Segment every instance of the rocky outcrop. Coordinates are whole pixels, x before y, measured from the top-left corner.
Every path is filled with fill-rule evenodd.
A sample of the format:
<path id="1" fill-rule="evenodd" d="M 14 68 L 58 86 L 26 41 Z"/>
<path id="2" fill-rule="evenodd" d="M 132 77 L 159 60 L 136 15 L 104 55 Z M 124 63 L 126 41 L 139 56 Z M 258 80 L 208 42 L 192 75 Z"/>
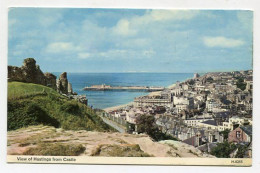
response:
<path id="1" fill-rule="evenodd" d="M 57 90 L 62 93 L 64 94 L 68 94 L 68 84 L 67 73 L 65 72 L 63 72 L 60 76 L 58 80 L 57 81 Z"/>
<path id="2" fill-rule="evenodd" d="M 11 81 L 18 81 L 25 82 L 25 77 L 23 76 L 23 72 L 21 68 L 14 66 L 8 66 L 8 80 Z"/>
<path id="3" fill-rule="evenodd" d="M 22 82 L 39 84 L 50 87 L 54 89 L 63 94 L 75 94 L 73 91 L 71 83 L 69 83 L 67 77 L 67 73 L 63 72 L 60 76 L 58 80 L 55 79 L 57 78 L 54 74 L 50 73 L 43 73 L 41 70 L 39 65 L 36 65 L 36 62 L 34 58 L 26 58 L 28 59 L 24 59 L 23 66 L 19 67 L 13 66 L 8 66 L 8 80 L 11 81 L 17 81 Z"/>
<path id="4" fill-rule="evenodd" d="M 68 82 L 68 93 L 70 94 L 74 94 L 72 86 L 72 84 Z"/>
<path id="5" fill-rule="evenodd" d="M 67 73 L 65 72 L 63 72 L 60 76 L 58 80 L 57 81 L 56 86 L 57 84 L 57 91 L 64 94 L 71 95 L 76 95 L 76 93 L 74 93 L 72 88 L 72 84 L 70 83 L 69 82 L 67 78 Z"/>
<path id="6" fill-rule="evenodd" d="M 51 88 L 56 89 L 56 76 L 50 73 L 46 73 L 44 74 L 41 70 L 39 65 L 36 65 L 36 62 L 34 58 L 26 58 L 28 59 L 24 59 L 23 66 L 19 67 L 13 66 L 8 66 L 8 80 L 11 81 L 17 81 L 22 82 L 39 84 L 51 87 Z"/>
<path id="7" fill-rule="evenodd" d="M 48 72 L 43 75 L 46 77 L 46 86 L 56 89 L 57 88 L 56 85 L 56 79 L 57 77 L 51 73 Z"/>
<path id="8" fill-rule="evenodd" d="M 45 77 L 43 73 L 40 69 L 39 65 L 36 65 L 36 61 L 32 58 L 28 58 L 24 60 L 23 65 L 21 68 L 21 70 L 22 70 L 25 82 L 46 85 L 46 81 Z"/>

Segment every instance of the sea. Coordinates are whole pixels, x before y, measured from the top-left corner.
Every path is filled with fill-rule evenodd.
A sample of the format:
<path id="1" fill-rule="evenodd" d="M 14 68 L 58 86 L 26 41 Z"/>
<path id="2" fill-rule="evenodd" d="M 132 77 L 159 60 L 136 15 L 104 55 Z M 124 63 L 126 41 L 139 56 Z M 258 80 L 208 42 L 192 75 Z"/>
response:
<path id="1" fill-rule="evenodd" d="M 80 95 L 86 95 L 88 101 L 88 105 L 94 108 L 104 109 L 105 108 L 126 104 L 133 101 L 135 97 L 141 96 L 149 94 L 148 92 L 140 91 L 115 91 L 117 90 L 111 91 L 84 91 L 83 88 L 87 86 L 98 85 L 104 84 L 114 86 L 155 86 L 166 87 L 175 83 L 178 81 L 183 81 L 193 77 L 193 73 L 67 73 L 68 80 L 72 85 L 73 91 L 78 93 Z M 62 73 L 53 73 L 58 76 Z"/>

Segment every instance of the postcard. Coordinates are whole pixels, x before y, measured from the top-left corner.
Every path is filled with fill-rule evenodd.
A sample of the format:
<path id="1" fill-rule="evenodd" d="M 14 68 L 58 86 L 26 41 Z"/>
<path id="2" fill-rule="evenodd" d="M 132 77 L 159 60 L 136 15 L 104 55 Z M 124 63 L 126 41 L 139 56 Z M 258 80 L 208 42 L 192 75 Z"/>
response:
<path id="1" fill-rule="evenodd" d="M 252 166 L 252 146 L 253 74 L 253 11 L 248 10 L 148 9 L 102 8 L 33 8 L 17 7 L 8 9 L 8 61 L 7 163 L 52 163 L 75 164 L 129 164 L 172 165 Z"/>

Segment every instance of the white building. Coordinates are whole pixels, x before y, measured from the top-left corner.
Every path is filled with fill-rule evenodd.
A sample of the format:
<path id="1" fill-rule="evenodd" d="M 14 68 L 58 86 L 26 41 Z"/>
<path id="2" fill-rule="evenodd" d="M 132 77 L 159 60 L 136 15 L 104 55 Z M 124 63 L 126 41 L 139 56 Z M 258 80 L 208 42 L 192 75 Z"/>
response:
<path id="1" fill-rule="evenodd" d="M 213 112 L 213 108 L 218 108 L 219 106 L 219 104 L 213 99 L 209 99 L 211 100 L 207 100 L 206 103 L 206 108 L 208 112 Z"/>
<path id="2" fill-rule="evenodd" d="M 195 108 L 194 107 L 194 99 L 191 97 L 180 97 L 174 96 L 173 99 L 173 104 L 175 105 L 177 112 L 178 113 L 179 113 L 183 110 L 187 110 Z"/>
<path id="3" fill-rule="evenodd" d="M 234 125 L 243 126 L 245 124 L 252 125 L 252 121 L 253 120 L 242 117 L 234 116 L 228 119 L 230 120 L 227 122 L 223 122 L 222 126 L 218 125 L 220 126 L 218 127 L 219 131 L 222 131 L 228 129 L 232 130 L 234 129 Z"/>
<path id="4" fill-rule="evenodd" d="M 197 127 L 200 122 L 203 122 L 209 120 L 215 120 L 212 118 L 190 118 L 192 119 L 188 119 L 184 120 L 184 122 L 187 126 L 192 127 Z"/>
<path id="5" fill-rule="evenodd" d="M 193 79 L 195 79 L 201 76 L 197 73 L 194 73 Z"/>
<path id="6" fill-rule="evenodd" d="M 184 104 L 178 104 L 177 106 L 176 104 L 176 109 L 177 113 L 179 113 L 183 110 L 188 110 L 189 109 L 188 105 Z"/>

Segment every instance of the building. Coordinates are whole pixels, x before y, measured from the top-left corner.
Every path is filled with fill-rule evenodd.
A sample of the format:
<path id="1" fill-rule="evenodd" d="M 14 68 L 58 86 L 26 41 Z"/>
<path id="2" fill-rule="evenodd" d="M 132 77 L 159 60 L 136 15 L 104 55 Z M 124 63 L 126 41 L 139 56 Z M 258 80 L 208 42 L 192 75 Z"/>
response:
<path id="1" fill-rule="evenodd" d="M 235 116 L 234 116 L 230 118 L 229 119 L 229 128 L 232 130 L 237 127 L 240 126 L 246 125 L 250 125 L 250 123 L 247 118 Z"/>
<path id="2" fill-rule="evenodd" d="M 169 92 L 162 92 L 161 94 L 163 95 L 148 96 L 144 96 L 136 97 L 134 100 L 134 106 L 136 107 L 153 106 L 161 106 L 172 107 L 172 102 L 171 93 Z"/>
<path id="3" fill-rule="evenodd" d="M 137 114 L 127 113 L 126 116 L 126 121 L 132 124 L 136 124 L 137 117 L 141 114 Z"/>
<path id="4" fill-rule="evenodd" d="M 201 76 L 197 73 L 194 73 L 193 79 L 199 78 Z"/>
<path id="5" fill-rule="evenodd" d="M 208 121 L 199 122 L 198 125 L 199 127 L 209 129 L 216 129 L 217 131 L 218 127 L 217 122 L 214 120 L 206 120 Z"/>
<path id="6" fill-rule="evenodd" d="M 214 107 L 215 108 L 218 108 L 219 106 L 219 104 L 213 99 L 209 99 L 211 100 L 207 100 L 206 103 L 206 108 L 208 112 L 213 112 Z"/>
<path id="7" fill-rule="evenodd" d="M 177 113 L 179 113 L 183 110 L 186 111 L 184 110 L 189 110 L 194 108 L 194 99 L 191 97 L 180 97 L 174 96 L 173 99 L 173 104 L 175 105 Z"/>
<path id="8" fill-rule="evenodd" d="M 250 125 L 246 126 L 242 126 L 238 127 L 229 133 L 228 137 L 228 141 L 230 142 L 239 143 L 243 142 L 250 143 L 252 140 L 252 126 Z"/>
<path id="9" fill-rule="evenodd" d="M 198 126 L 199 123 L 202 122 L 209 120 L 215 120 L 212 118 L 192 118 L 184 120 L 184 123 L 189 127 L 194 127 Z"/>

